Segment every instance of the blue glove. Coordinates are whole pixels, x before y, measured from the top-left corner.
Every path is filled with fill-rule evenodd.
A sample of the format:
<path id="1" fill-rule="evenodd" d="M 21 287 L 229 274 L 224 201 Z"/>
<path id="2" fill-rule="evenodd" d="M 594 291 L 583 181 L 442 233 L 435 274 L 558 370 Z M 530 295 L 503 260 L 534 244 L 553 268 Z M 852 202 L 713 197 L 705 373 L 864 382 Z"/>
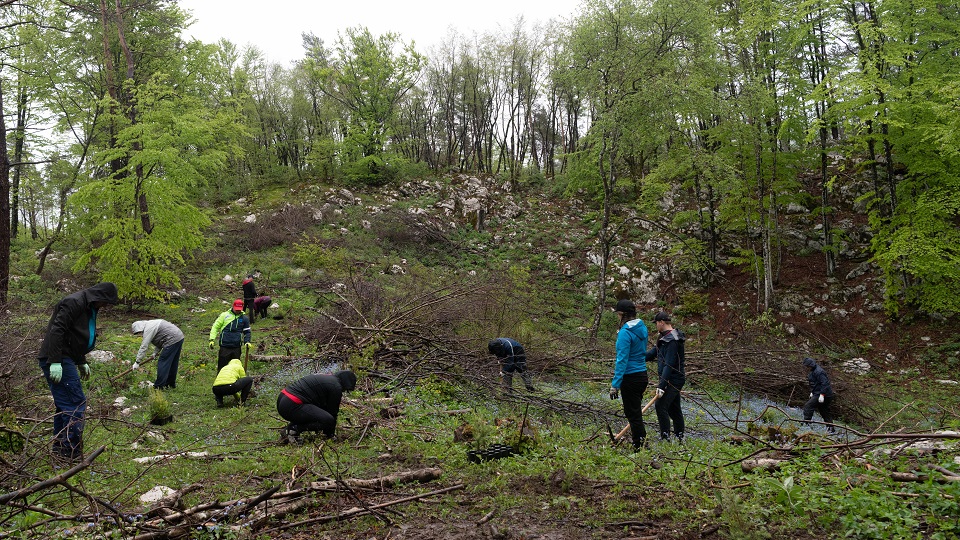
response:
<path id="1" fill-rule="evenodd" d="M 611 400 L 615 400 L 619 398 L 619 389 L 614 387 L 611 387 L 609 393 L 610 398 Z"/>
<path id="2" fill-rule="evenodd" d="M 49 377 L 50 381 L 56 384 L 60 383 L 62 379 L 62 373 L 63 375 L 62 367 L 60 363 L 51 363 L 49 366 Z"/>
<path id="3" fill-rule="evenodd" d="M 83 364 L 78 367 L 81 380 L 89 380 L 92 373 L 92 367 L 88 364 Z"/>

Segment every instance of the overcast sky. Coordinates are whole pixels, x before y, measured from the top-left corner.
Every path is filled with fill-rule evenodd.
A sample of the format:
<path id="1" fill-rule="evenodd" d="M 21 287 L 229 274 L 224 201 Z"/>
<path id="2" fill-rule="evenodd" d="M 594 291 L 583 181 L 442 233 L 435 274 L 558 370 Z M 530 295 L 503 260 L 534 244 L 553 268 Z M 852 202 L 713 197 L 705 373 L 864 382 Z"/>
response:
<path id="1" fill-rule="evenodd" d="M 478 2 L 460 2 L 445 0 L 342 0 L 335 2 L 315 0 L 179 0 L 179 6 L 192 13 L 196 22 L 185 34 L 211 44 L 223 37 L 240 46 L 252 44 L 264 51 L 269 60 L 285 65 L 302 57 L 301 32 L 312 32 L 330 46 L 335 40 L 338 32 L 350 27 L 364 26 L 377 36 L 390 31 L 400 34 L 404 41 L 415 41 L 419 52 L 428 53 L 430 47 L 441 42 L 452 27 L 464 36 L 511 28 L 518 17 L 523 16 L 530 29 L 534 23 L 557 19 L 570 18 L 577 10 L 581 0 L 482 0 Z"/>

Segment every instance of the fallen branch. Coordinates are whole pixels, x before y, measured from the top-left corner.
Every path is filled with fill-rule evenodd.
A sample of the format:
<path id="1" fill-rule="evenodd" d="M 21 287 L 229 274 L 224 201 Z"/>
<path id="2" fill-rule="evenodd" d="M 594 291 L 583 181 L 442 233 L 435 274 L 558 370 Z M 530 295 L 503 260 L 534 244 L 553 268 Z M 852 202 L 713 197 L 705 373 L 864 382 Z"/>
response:
<path id="1" fill-rule="evenodd" d="M 478 526 L 482 525 L 487 522 L 491 520 L 494 516 L 496 511 L 496 509 L 494 509 L 489 512 L 482 517 L 476 524 Z"/>
<path id="2" fill-rule="evenodd" d="M 741 462 L 741 469 L 745 472 L 752 472 L 755 470 L 774 471 L 779 469 L 781 465 L 788 460 L 773 459 L 771 458 L 759 458 L 757 459 L 748 459 Z"/>
<path id="3" fill-rule="evenodd" d="M 340 482 L 353 488 L 366 489 L 378 489 L 382 490 L 401 483 L 417 482 L 424 483 L 439 479 L 442 473 L 441 469 L 435 468 L 427 468 L 418 470 L 402 472 L 373 479 L 345 479 Z M 309 484 L 309 489 L 326 491 L 335 488 L 338 484 L 338 480 L 331 480 L 322 482 L 313 482 Z"/>
<path id="4" fill-rule="evenodd" d="M 284 525 L 277 529 L 284 530 L 301 526 L 325 523 L 332 521 L 337 521 L 349 519 L 357 516 L 369 513 L 375 510 L 420 499 L 465 488 L 465 484 L 456 484 L 456 485 L 422 494 L 406 497 L 385 503 L 371 506 L 367 508 L 353 508 L 338 514 L 331 515 L 314 518 Z M 266 531 L 267 534 L 273 531 Z"/>
<path id="5" fill-rule="evenodd" d="M 179 457 L 202 458 L 210 457 L 207 451 L 199 452 L 187 451 L 189 452 L 181 452 L 170 454 L 165 454 L 152 456 L 148 456 L 137 458 L 133 458 L 134 461 L 140 464 L 146 464 L 155 463 L 160 461 L 171 460 Z"/>
<path id="6" fill-rule="evenodd" d="M 118 380 L 129 374 L 135 370 L 131 364 L 131 367 L 109 379 L 111 384 L 114 384 Z M 142 367 L 147 364 L 154 359 L 155 356 L 148 357 L 143 363 L 138 364 L 138 367 Z"/>
<path id="7" fill-rule="evenodd" d="M 929 479 L 929 475 L 903 472 L 894 472 L 890 474 L 890 478 L 895 481 L 902 482 L 924 482 Z M 951 475 L 945 476 L 936 480 L 939 483 L 956 482 L 960 482 L 960 477 Z"/>
<path id="8" fill-rule="evenodd" d="M 73 476 L 91 465 L 96 458 L 105 450 L 105 446 L 102 446 L 90 454 L 81 462 L 70 469 L 56 476 L 38 483 L 26 488 L 0 496 L 0 504 L 5 504 L 9 501 L 24 497 L 37 492 L 51 486 L 63 483 L 67 479 Z"/>

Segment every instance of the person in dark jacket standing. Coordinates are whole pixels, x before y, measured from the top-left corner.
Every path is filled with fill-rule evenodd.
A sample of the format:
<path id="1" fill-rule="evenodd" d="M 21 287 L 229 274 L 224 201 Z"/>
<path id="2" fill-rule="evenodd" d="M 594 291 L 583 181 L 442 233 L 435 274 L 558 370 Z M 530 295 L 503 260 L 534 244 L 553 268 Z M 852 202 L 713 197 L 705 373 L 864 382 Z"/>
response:
<path id="1" fill-rule="evenodd" d="M 661 440 L 670 440 L 671 419 L 673 423 L 673 432 L 678 442 L 682 442 L 684 434 L 684 418 L 681 406 L 680 392 L 685 383 L 685 367 L 684 334 L 672 326 L 670 314 L 659 311 L 654 318 L 658 333 L 657 347 L 647 352 L 648 360 L 656 358 L 659 378 L 656 394 L 658 398 L 655 405 Z"/>
<path id="2" fill-rule="evenodd" d="M 251 324 L 255 322 L 256 315 L 254 305 L 257 294 L 253 274 L 248 274 L 242 282 L 243 298 L 243 309 L 247 312 Z"/>
<path id="3" fill-rule="evenodd" d="M 819 412 L 823 420 L 827 425 L 828 432 L 836 433 L 830 408 L 835 396 L 829 379 L 824 369 L 812 358 L 806 356 L 803 360 L 803 365 L 809 369 L 808 380 L 811 393 L 808 400 L 803 407 L 803 419 L 808 423 L 812 420 L 815 409 Z"/>
<path id="4" fill-rule="evenodd" d="M 117 304 L 119 300 L 116 284 L 104 282 L 64 297 L 54 308 L 38 355 L 39 365 L 47 382 L 55 404 L 53 453 L 56 457 L 72 461 L 81 459 L 83 451 L 82 438 L 86 405 L 86 398 L 80 381 L 89 379 L 93 370 L 86 360 L 86 354 L 95 348 L 96 340 L 96 323 L 99 310 L 106 306 Z"/>
<path id="5" fill-rule="evenodd" d="M 520 343 L 513 339 L 502 337 L 488 341 L 488 353 L 496 355 L 501 365 L 501 369 L 500 373 L 505 390 L 508 392 L 512 391 L 513 383 L 513 372 L 519 373 L 528 391 L 535 391 L 532 382 L 531 377 L 526 368 L 526 360 L 524 348 Z"/>
<path id="6" fill-rule="evenodd" d="M 648 383 L 647 368 L 646 364 L 648 332 L 646 325 L 641 319 L 637 318 L 635 304 L 626 298 L 618 301 L 614 309 L 619 316 L 620 328 L 617 335 L 616 348 L 616 358 L 613 377 L 611 381 L 610 398 L 615 399 L 622 395 L 624 413 L 629 423 L 635 452 L 645 445 L 646 432 L 642 417 L 643 395 Z"/>
<path id="7" fill-rule="evenodd" d="M 308 431 L 321 432 L 328 437 L 334 437 L 339 409 L 343 393 L 351 391 L 356 387 L 357 376 L 351 370 L 339 371 L 332 375 L 324 374 L 314 374 L 303 377 L 286 386 L 279 395 L 277 401 L 277 412 L 290 423 L 280 431 L 281 443 L 287 442 L 296 443 L 300 434 Z"/>
<path id="8" fill-rule="evenodd" d="M 214 323 L 209 334 L 209 346 L 212 351 L 215 344 L 219 345 L 217 373 L 234 358 L 241 358 L 241 348 L 245 347 L 249 350 L 251 338 L 250 323 L 243 313 L 244 303 L 242 299 L 236 299 L 233 304 L 232 309 L 221 314 Z"/>

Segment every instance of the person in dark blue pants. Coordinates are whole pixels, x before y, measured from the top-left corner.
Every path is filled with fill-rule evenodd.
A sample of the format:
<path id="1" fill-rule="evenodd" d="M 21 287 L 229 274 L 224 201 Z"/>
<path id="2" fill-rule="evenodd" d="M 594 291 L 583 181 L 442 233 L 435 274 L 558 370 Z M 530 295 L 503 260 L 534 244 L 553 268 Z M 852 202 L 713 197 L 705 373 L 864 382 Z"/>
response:
<path id="1" fill-rule="evenodd" d="M 658 334 L 657 346 L 647 352 L 647 361 L 657 360 L 659 380 L 656 390 L 657 401 L 655 405 L 661 440 L 670 440 L 671 419 L 673 423 L 673 432 L 678 442 L 683 442 L 685 423 L 681 403 L 681 391 L 685 383 L 685 336 L 683 332 L 673 327 L 670 314 L 661 311 L 655 315 L 654 319 Z"/>
<path id="2" fill-rule="evenodd" d="M 86 406 L 86 399 L 80 380 L 88 380 L 93 371 L 86 360 L 86 354 L 95 348 L 96 340 L 96 323 L 99 310 L 108 305 L 117 304 L 119 300 L 116 284 L 105 282 L 67 296 L 55 306 L 38 355 L 38 363 L 46 380 L 55 404 L 53 453 L 56 457 L 72 461 L 81 459 L 83 451 L 83 423 Z"/>
<path id="3" fill-rule="evenodd" d="M 184 341 L 184 334 L 177 326 L 163 319 L 134 321 L 131 326 L 132 333 L 142 335 L 142 342 L 132 369 L 137 369 L 140 362 L 144 359 L 151 344 L 156 348 L 157 364 L 157 377 L 153 387 L 160 390 L 175 388 L 180 356 Z"/>

